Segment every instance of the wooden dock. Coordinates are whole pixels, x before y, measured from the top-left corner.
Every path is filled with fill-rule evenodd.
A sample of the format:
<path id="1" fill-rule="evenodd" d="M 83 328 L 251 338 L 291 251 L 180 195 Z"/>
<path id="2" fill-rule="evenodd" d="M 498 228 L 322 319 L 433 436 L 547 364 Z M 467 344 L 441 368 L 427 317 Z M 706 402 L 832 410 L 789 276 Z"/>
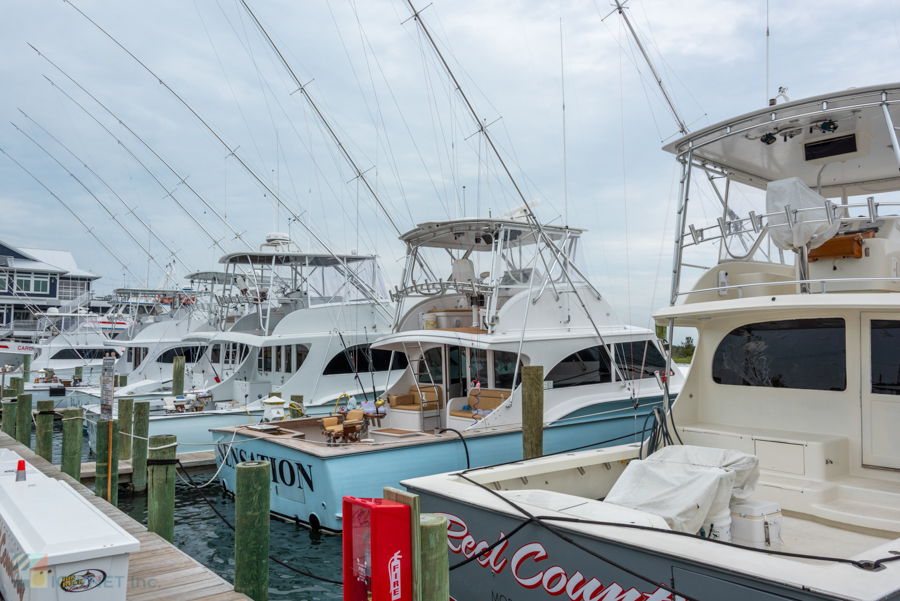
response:
<path id="1" fill-rule="evenodd" d="M 0 448 L 7 448 L 17 453 L 30 464 L 49 477 L 66 482 L 112 520 L 141 542 L 140 552 L 130 554 L 126 600 L 131 601 L 251 601 L 245 595 L 235 592 L 232 585 L 201 564 L 108 503 L 81 484 L 7 435 L 0 433 Z"/>
<path id="2" fill-rule="evenodd" d="M 184 453 L 176 456 L 189 474 L 213 472 L 216 468 L 216 461 L 214 451 L 199 451 L 201 452 Z M 93 486 L 96 474 L 96 462 L 83 462 L 81 468 L 80 482 L 86 486 Z M 131 460 L 120 461 L 118 463 L 119 476 L 118 483 L 123 484 L 131 482 L 132 468 Z"/>

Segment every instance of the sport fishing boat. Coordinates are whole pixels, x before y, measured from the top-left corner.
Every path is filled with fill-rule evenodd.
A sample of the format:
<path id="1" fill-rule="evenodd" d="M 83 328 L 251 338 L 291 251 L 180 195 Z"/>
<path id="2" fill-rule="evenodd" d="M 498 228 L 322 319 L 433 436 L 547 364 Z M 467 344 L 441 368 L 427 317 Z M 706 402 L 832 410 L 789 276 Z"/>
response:
<path id="1" fill-rule="evenodd" d="M 391 333 L 371 345 L 377 351 L 408 356 L 408 366 L 389 372 L 398 375 L 377 402 L 365 401 L 362 407 L 334 417 L 295 419 L 247 427 L 213 429 L 222 486 L 234 492 L 235 463 L 263 455 L 273 462 L 272 512 L 332 532 L 342 530 L 341 499 L 346 495 L 363 497 L 380 496 L 383 486 L 396 485 L 401 479 L 522 458 L 521 397 L 521 366 L 544 365 L 544 449 L 553 452 L 593 446 L 607 439 L 636 441 L 647 413 L 663 404 L 659 381 L 668 380 L 676 389 L 683 381 L 677 372 L 667 371 L 653 331 L 625 325 L 577 267 L 581 229 L 535 224 L 524 219 L 463 219 L 422 224 L 400 237 L 408 250 L 402 283 L 391 294 L 397 306 Z"/>
<path id="2" fill-rule="evenodd" d="M 635 443 L 408 480 L 403 485 L 421 497 L 421 511 L 441 513 L 449 519 L 450 564 L 474 560 L 451 571 L 451 595 L 458 600 L 486 594 L 526 599 L 566 594 L 571 600 L 605 599 L 880 600 L 900 598 L 900 395 L 900 220 L 895 192 L 900 191 L 900 153 L 895 124 L 900 114 L 900 83 L 854 89 L 771 106 L 691 133 L 666 146 L 682 166 L 670 307 L 654 314 L 658 326 L 697 328 L 697 343 L 692 366 L 680 394 L 655 419 L 652 435 Z M 711 222 L 691 222 L 692 199 L 721 195 L 723 212 Z M 692 286 L 682 287 L 683 269 L 712 261 Z M 766 208 L 732 216 L 746 199 L 763 201 Z"/>

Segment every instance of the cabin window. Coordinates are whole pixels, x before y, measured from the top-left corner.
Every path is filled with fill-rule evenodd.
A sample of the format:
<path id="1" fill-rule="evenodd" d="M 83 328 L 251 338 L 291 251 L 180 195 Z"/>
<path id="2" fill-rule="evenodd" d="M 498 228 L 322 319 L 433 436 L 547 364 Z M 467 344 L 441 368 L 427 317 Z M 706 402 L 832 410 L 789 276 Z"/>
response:
<path id="1" fill-rule="evenodd" d="M 292 373 L 292 351 L 293 345 L 286 345 L 284 348 L 284 373 Z"/>
<path id="2" fill-rule="evenodd" d="M 624 378 L 629 380 L 654 377 L 654 372 L 658 371 L 665 375 L 666 361 L 654 343 L 648 340 L 639 340 L 632 342 L 614 344 L 616 362 Z"/>
<path id="3" fill-rule="evenodd" d="M 368 371 L 368 358 L 366 354 L 367 349 L 366 345 L 359 345 L 339 352 L 330 360 L 323 371 L 323 375 L 334 375 L 363 373 Z"/>
<path id="4" fill-rule="evenodd" d="M 262 368 L 263 372 L 272 372 L 272 347 L 264 347 L 262 350 Z"/>
<path id="5" fill-rule="evenodd" d="M 282 360 L 283 356 L 282 351 L 282 346 L 275 346 L 275 371 L 282 372 L 284 371 L 283 366 Z"/>
<path id="6" fill-rule="evenodd" d="M 210 351 L 210 362 L 214 365 L 219 364 L 221 355 L 221 344 L 214 344 Z"/>
<path id="7" fill-rule="evenodd" d="M 418 381 L 421 383 L 431 384 L 433 382 L 437 384 L 443 384 L 442 355 L 440 347 L 428 349 L 424 352 L 423 359 L 417 362 L 417 371 Z"/>
<path id="8" fill-rule="evenodd" d="M 482 349 L 475 349 L 473 348 L 469 350 L 469 376 L 470 380 L 479 382 L 482 388 L 489 388 L 487 351 Z"/>
<path id="9" fill-rule="evenodd" d="M 889 395 L 900 395 L 900 321 L 888 320 L 871 320 L 871 390 L 872 394 Z"/>
<path id="10" fill-rule="evenodd" d="M 80 349 L 68 348 L 57 351 L 50 359 L 69 360 L 80 360 L 103 359 L 107 354 L 112 357 L 118 358 L 119 354 L 115 350 L 106 348 L 84 348 Z"/>
<path id="11" fill-rule="evenodd" d="M 610 367 L 609 354 L 603 346 L 595 346 L 578 351 L 568 356 L 555 366 L 545 377 L 545 381 L 550 382 L 551 388 L 561 388 L 606 383 L 612 380 Z"/>
<path id="12" fill-rule="evenodd" d="M 516 386 L 521 383 L 521 362 L 519 362 L 519 368 L 516 374 L 517 353 L 501 351 L 493 351 L 494 381 L 494 388 L 501 389 L 514 389 L 513 382 L 514 372 L 516 375 Z"/>
<path id="13" fill-rule="evenodd" d="M 174 358 L 178 356 L 184 357 L 186 364 L 198 362 L 205 352 L 205 347 L 177 347 L 166 350 L 156 359 L 156 363 L 170 364 L 174 363 Z"/>
<path id="14" fill-rule="evenodd" d="M 743 326 L 730 332 L 719 345 L 713 358 L 712 377 L 716 383 L 727 385 L 837 391 L 846 390 L 846 341 L 844 320 L 839 318 L 803 319 L 763 322 Z"/>
<path id="15" fill-rule="evenodd" d="M 132 347 L 128 347 L 127 350 L 126 362 L 131 363 L 133 362 L 133 351 Z"/>
<path id="16" fill-rule="evenodd" d="M 308 349 L 301 345 L 296 345 L 296 369 L 299 370 L 304 363 L 308 355 Z"/>

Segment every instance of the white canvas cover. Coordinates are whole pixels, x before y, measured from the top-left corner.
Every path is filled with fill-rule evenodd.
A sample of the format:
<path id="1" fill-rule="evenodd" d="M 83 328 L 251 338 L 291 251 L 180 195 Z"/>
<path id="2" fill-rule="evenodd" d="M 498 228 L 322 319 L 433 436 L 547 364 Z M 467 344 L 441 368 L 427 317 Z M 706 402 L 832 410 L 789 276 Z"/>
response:
<path id="1" fill-rule="evenodd" d="M 766 199 L 767 213 L 778 213 L 768 219 L 769 224 L 781 226 L 768 229 L 772 243 L 782 250 L 798 250 L 809 243 L 809 249 L 813 249 L 821 245 L 837 233 L 839 226 L 837 221 L 831 224 L 826 222 L 825 203 L 826 199 L 807 187 L 799 177 L 785 179 L 769 182 L 767 186 Z M 785 206 L 790 206 L 791 210 L 811 209 L 815 210 L 796 213 L 796 222 L 793 228 L 787 227 L 787 217 L 784 213 Z M 811 221 L 818 221 L 821 223 L 808 223 Z"/>
<path id="2" fill-rule="evenodd" d="M 606 497 L 605 502 L 641 511 L 662 517 L 673 531 L 697 533 L 708 516 L 715 516 L 727 511 L 731 503 L 746 500 L 752 495 L 759 477 L 758 458 L 738 451 L 683 445 L 664 447 L 644 460 L 632 460 Z"/>

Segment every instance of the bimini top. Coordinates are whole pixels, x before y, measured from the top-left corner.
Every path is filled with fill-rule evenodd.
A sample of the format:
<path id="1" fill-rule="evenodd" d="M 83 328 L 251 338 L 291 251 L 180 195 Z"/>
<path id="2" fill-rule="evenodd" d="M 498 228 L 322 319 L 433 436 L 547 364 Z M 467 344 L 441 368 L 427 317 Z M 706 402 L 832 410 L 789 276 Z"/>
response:
<path id="1" fill-rule="evenodd" d="M 338 259 L 348 264 L 363 261 L 367 261 L 378 258 L 374 255 L 340 254 L 289 252 L 248 250 L 247 251 L 228 253 L 219 259 L 220 264 L 237 264 L 290 265 L 329 266 L 339 264 Z"/>
<path id="2" fill-rule="evenodd" d="M 664 146 L 664 150 L 682 156 L 692 150 L 692 162 L 725 171 L 733 180 L 764 189 L 768 182 L 799 176 L 805 185 L 815 190 L 821 175 L 821 196 L 859 195 L 900 190 L 900 154 L 892 147 L 891 130 L 895 122 L 900 125 L 900 83 L 851 89 L 771 106 L 705 128 Z M 889 109 L 890 123 L 886 118 L 885 109 Z"/>
<path id="3" fill-rule="evenodd" d="M 410 245 L 452 249 L 471 249 L 475 251 L 492 251 L 495 238 L 502 231 L 508 232 L 503 240 L 510 241 L 515 240 L 520 245 L 534 244 L 538 235 L 529 222 L 515 220 L 491 218 L 487 219 L 472 218 L 438 222 L 426 222 L 400 236 L 400 240 Z M 551 239 L 562 240 L 567 234 L 571 237 L 578 237 L 586 230 L 553 225 L 543 225 L 543 230 Z"/>
<path id="4" fill-rule="evenodd" d="M 234 278 L 234 274 L 217 271 L 198 271 L 185 275 L 184 279 L 194 282 L 204 282 L 218 284 L 227 284 L 233 282 Z"/>

